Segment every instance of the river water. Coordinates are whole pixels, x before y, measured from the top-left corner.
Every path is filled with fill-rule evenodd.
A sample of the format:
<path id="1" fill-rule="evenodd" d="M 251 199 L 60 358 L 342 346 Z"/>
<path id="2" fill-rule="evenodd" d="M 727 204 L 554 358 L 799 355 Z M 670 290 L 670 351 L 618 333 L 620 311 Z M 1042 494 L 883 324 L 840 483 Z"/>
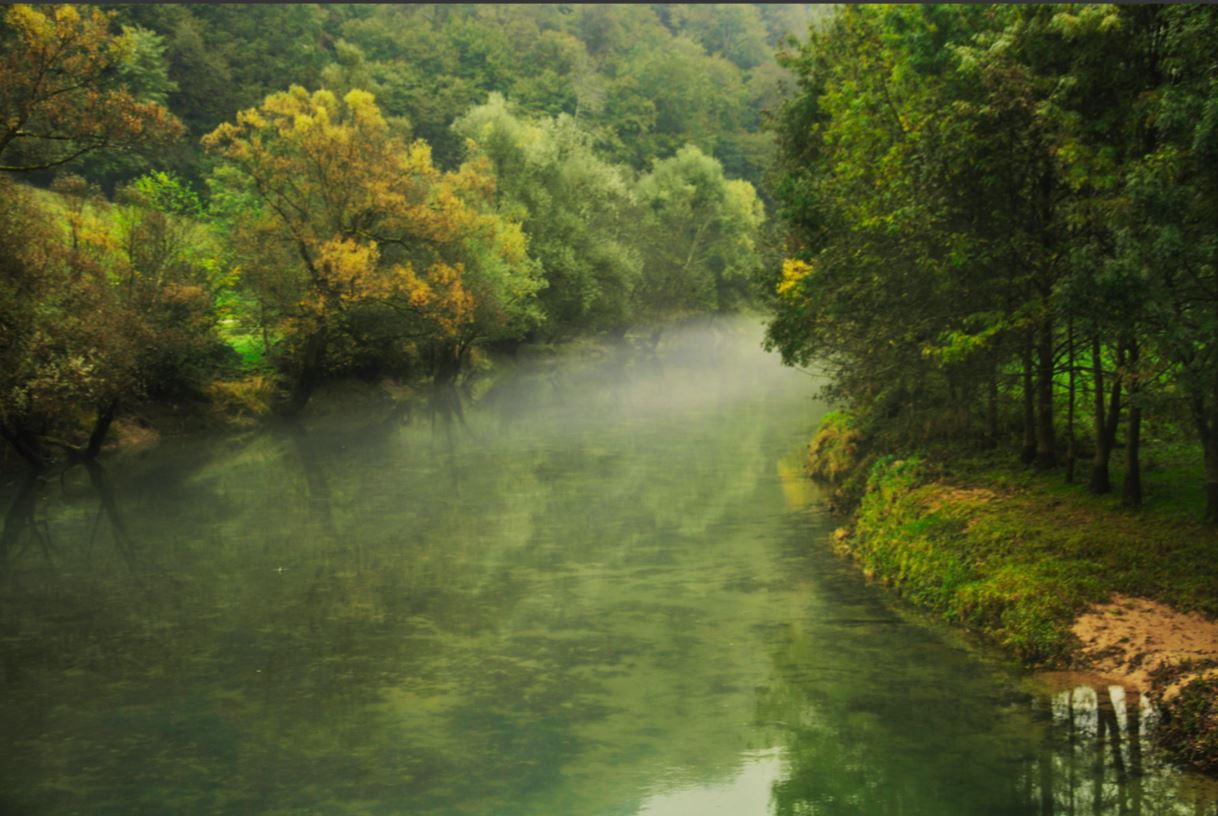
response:
<path id="1" fill-rule="evenodd" d="M 175 440 L 113 456 L 101 467 L 0 491 L 8 515 L 0 549 L 0 812 L 18 814 L 467 814 L 471 816 L 761 816 L 765 814 L 1215 814 L 1214 787 L 1164 765 L 1145 736 L 1154 726 L 1133 696 L 1100 686 L 1047 691 L 870 586 L 826 544 L 834 523 L 798 469 L 801 450 L 822 411 L 815 381 L 759 350 L 760 329 L 750 324 L 671 332 L 654 355 L 624 348 L 533 358 L 472 388 L 458 417 L 449 401 L 405 415 L 376 404 L 320 405 L 298 426 Z"/>

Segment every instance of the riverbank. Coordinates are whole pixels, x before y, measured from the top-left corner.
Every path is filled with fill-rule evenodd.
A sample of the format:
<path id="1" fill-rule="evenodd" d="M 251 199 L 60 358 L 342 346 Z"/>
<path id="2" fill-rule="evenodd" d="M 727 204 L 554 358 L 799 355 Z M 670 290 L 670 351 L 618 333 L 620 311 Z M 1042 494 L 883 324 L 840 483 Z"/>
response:
<path id="1" fill-rule="evenodd" d="M 1099 670 L 1149 694 L 1164 715 L 1160 736 L 1166 747 L 1182 760 L 1209 771 L 1218 771 L 1218 683 L 1210 669 L 1218 666 L 1218 599 L 1218 530 L 1196 521 L 1193 450 L 1163 445 L 1148 449 L 1144 467 L 1147 506 L 1136 512 L 1121 508 L 1118 495 L 1089 495 L 1084 484 L 1065 484 L 1061 472 L 1040 473 L 1008 465 L 999 457 L 963 457 L 927 454 L 902 458 L 865 455 L 840 416 L 831 416 L 810 449 L 809 472 L 830 484 L 837 509 L 850 512 L 849 523 L 834 534 L 834 547 L 855 559 L 865 573 L 918 606 L 932 611 L 1035 668 Z"/>
<path id="2" fill-rule="evenodd" d="M 143 399 L 121 402 L 101 449 L 103 457 L 140 451 L 154 446 L 161 440 L 205 434 L 250 432 L 284 419 L 274 408 L 287 400 L 286 384 L 269 371 L 261 373 L 247 372 L 243 376 L 213 381 L 192 397 L 156 400 Z M 319 385 L 300 417 L 313 418 L 336 412 L 382 411 L 388 416 L 404 416 L 431 411 L 434 388 L 427 379 L 386 376 L 367 378 L 344 376 L 325 380 Z M 477 349 L 457 385 L 461 400 L 472 399 L 493 388 L 497 378 L 527 362 L 564 357 L 601 359 L 612 345 L 594 338 L 579 338 L 560 344 L 523 344 L 511 354 Z M 0 442 L 0 477 L 23 478 L 29 467 L 10 445 Z M 62 466 L 70 458 L 60 455 L 51 460 L 52 469 Z M 84 419 L 77 433 L 83 439 L 88 429 Z"/>

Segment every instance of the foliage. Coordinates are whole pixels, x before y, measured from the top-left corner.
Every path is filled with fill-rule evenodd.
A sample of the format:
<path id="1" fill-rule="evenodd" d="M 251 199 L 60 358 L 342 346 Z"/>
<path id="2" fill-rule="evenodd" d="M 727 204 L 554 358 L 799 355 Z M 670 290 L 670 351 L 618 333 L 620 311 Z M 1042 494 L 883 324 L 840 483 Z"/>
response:
<path id="1" fill-rule="evenodd" d="M 915 602 L 998 643 L 1030 663 L 1058 660 L 1069 654 L 1072 644 L 1069 628 L 1077 612 L 1115 592 L 1161 600 L 1183 610 L 1199 609 L 1214 615 L 1215 586 L 1206 566 L 1218 544 L 1213 531 L 1189 518 L 1188 501 L 1176 501 L 1176 471 L 1190 466 L 1181 453 L 1163 449 L 1164 465 L 1147 474 L 1149 504 L 1143 516 L 1122 510 L 1114 499 L 1089 495 L 1082 489 L 985 459 L 937 459 L 944 464 L 934 471 L 916 457 L 881 460 L 874 466 L 848 547 L 865 569 Z"/>
<path id="2" fill-rule="evenodd" d="M 686 145 L 670 158 L 656 162 L 651 171 L 640 179 L 638 196 L 642 212 L 640 229 L 644 251 L 643 277 L 636 292 L 636 313 L 646 320 L 701 311 L 731 311 L 748 298 L 750 280 L 759 264 L 755 240 L 764 218 L 764 209 L 751 183 L 726 178 L 721 164 L 694 145 Z"/>
<path id="3" fill-rule="evenodd" d="M 1218 679 L 1211 676 L 1191 681 L 1181 689 L 1177 698 L 1171 701 L 1168 707 L 1169 714 L 1160 725 L 1156 734 L 1168 750 L 1184 761 L 1211 773 L 1217 770 L 1218 753 Z"/>
<path id="4" fill-rule="evenodd" d="M 447 174 L 434 167 L 427 143 L 405 144 L 392 133 L 370 94 L 352 90 L 341 100 L 327 90 L 310 93 L 296 85 L 291 91 L 270 95 L 260 107 L 248 109 L 204 139 L 208 147 L 236 167 L 240 175 L 221 177 L 220 182 L 245 186 L 257 205 L 235 223 L 248 271 L 243 275 L 259 296 L 264 317 L 284 340 L 285 353 L 296 373 L 294 404 L 302 408 L 318 376 L 327 368 L 343 370 L 368 353 L 409 356 L 420 349 L 435 373 L 447 375 L 474 342 L 519 334 L 537 318 L 528 298 L 539 285 L 519 225 L 491 212 L 494 182 L 484 166 L 473 162 Z"/>
<path id="5" fill-rule="evenodd" d="M 634 231 L 636 208 L 630 173 L 595 156 L 589 137 L 569 115 L 529 122 L 510 111 L 503 97 L 493 94 L 488 102 L 469 111 L 454 128 L 471 141 L 472 152 L 489 160 L 496 178 L 501 211 L 521 213 L 531 256 L 538 260 L 547 285 L 539 294 L 539 303 L 546 317 L 543 330 L 550 338 L 582 330 L 625 328 L 630 318 L 630 298 L 639 278 L 641 261 Z"/>
<path id="6" fill-rule="evenodd" d="M 7 8 L 0 34 L 0 116 L 5 124 L 0 135 L 0 170 L 29 172 L 66 164 L 88 153 L 104 148 L 155 147 L 177 137 L 181 126 L 162 104 L 138 97 L 128 84 L 156 55 L 149 52 L 149 39 L 141 32 L 129 30 L 117 36 L 110 31 L 110 17 L 95 8 L 66 5 L 41 7 L 19 4 Z M 169 88 L 162 83 L 160 92 Z"/>
<path id="7" fill-rule="evenodd" d="M 290 389 L 290 406 L 300 407 L 321 378 L 349 374 L 455 379 L 477 346 L 652 326 L 699 312 L 737 309 L 750 299 L 764 212 L 755 188 L 773 145 L 762 129 L 763 108 L 777 106 L 788 73 L 773 61 L 771 46 L 806 25 L 806 10 L 759 6 L 261 6 L 257 8 L 147 4 L 101 9 L 90 6 L 9 6 L 0 25 L 1 167 L 54 192 L 28 195 L 6 182 L 3 303 L 5 436 L 32 462 L 44 463 L 56 447 L 92 459 L 120 406 L 146 400 L 213 400 L 252 414 L 271 380 Z M 238 398 L 218 384 L 258 378 L 257 398 Z"/>
<path id="8" fill-rule="evenodd" d="M 836 512 L 849 512 L 854 510 L 862 499 L 867 486 L 868 477 L 875 455 L 870 444 L 849 413 L 834 411 L 822 417 L 808 449 L 805 469 L 810 477 L 829 486 L 829 506 Z"/>
<path id="9" fill-rule="evenodd" d="M 787 232 L 786 262 L 761 276 L 773 310 L 767 343 L 792 364 L 816 361 L 832 374 L 830 391 L 893 450 L 945 440 L 995 448 L 1019 441 L 1022 459 L 1048 470 L 1064 458 L 1071 479 L 1086 427 L 1092 436 L 1092 489 L 1108 491 L 1111 452 L 1122 446 L 1127 463 L 1122 498 L 1132 507 L 1144 499 L 1139 461 L 1144 418 L 1160 427 L 1190 415 L 1207 465 L 1206 517 L 1218 519 L 1218 434 L 1211 418 L 1218 401 L 1213 244 L 1204 234 L 1212 199 L 1209 100 L 1215 80 L 1211 33 L 1218 19 L 1208 8 L 1061 6 L 843 8 L 781 59 L 799 82 L 775 123 L 780 150 L 774 185 Z"/>
<path id="10" fill-rule="evenodd" d="M 3 246 L 20 250 L 6 254 L 4 305 L 5 355 L 0 395 L 0 429 L 20 453 L 36 465 L 48 459 L 47 443 L 94 457 L 119 402 L 148 396 L 173 397 L 197 393 L 223 359 L 223 346 L 216 337 L 214 297 L 225 281 L 213 277 L 205 238 L 177 215 L 155 208 L 154 197 L 140 198 L 138 189 L 156 190 L 173 185 L 173 179 L 150 179 L 136 185 L 127 205 L 108 208 L 80 176 L 62 176 L 57 182 L 63 209 L 58 212 L 44 207 L 32 194 L 5 179 Z"/>

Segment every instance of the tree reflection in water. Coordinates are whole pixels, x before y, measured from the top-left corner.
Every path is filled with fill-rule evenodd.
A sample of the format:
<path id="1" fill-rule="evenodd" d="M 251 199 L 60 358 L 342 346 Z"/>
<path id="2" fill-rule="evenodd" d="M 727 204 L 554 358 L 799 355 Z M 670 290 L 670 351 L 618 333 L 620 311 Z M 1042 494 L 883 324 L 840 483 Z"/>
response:
<path id="1" fill-rule="evenodd" d="M 1008 785 L 996 797 L 992 778 L 985 786 L 974 782 L 1000 770 L 986 765 L 994 758 L 938 743 L 930 718 L 924 723 L 924 742 L 908 745 L 905 762 L 868 755 L 863 749 L 884 743 L 863 732 L 890 727 L 898 740 L 921 715 L 915 712 L 897 713 L 892 720 L 836 728 L 805 699 L 799 723 L 770 723 L 786 726 L 786 771 L 773 788 L 773 811 L 781 816 L 813 814 L 1012 814 L 1044 816 L 1212 816 L 1218 812 L 1218 782 L 1183 772 L 1171 766 L 1143 737 L 1152 734 L 1157 715 L 1145 695 L 1116 686 L 1080 685 L 1034 696 L 1025 712 L 1017 712 L 1014 721 L 1030 726 L 1023 756 L 1009 756 Z M 765 697 L 759 715 L 767 717 L 766 704 L 790 707 L 791 701 L 780 701 Z M 1011 723 L 994 722 L 996 732 L 1010 727 Z M 928 797 L 927 776 L 937 779 Z"/>

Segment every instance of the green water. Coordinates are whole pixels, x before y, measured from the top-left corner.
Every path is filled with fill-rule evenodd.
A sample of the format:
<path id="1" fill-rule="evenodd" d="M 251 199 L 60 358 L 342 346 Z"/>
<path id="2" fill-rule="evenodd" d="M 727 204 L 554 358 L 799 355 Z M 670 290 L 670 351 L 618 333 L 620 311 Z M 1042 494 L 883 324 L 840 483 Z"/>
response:
<path id="1" fill-rule="evenodd" d="M 0 491 L 8 516 L 0 548 L 0 812 L 19 814 L 341 814 L 600 815 L 1216 813 L 1212 787 L 1162 765 L 1147 742 L 1130 740 L 1130 725 L 1144 722 L 1101 689 L 1035 695 L 1014 671 L 906 612 L 831 553 L 825 538 L 834 525 L 798 473 L 798 453 L 821 412 L 811 377 L 784 369 L 758 349 L 755 328 L 672 334 L 655 357 L 621 351 L 532 360 L 472 391 L 462 423 L 423 411 L 395 415 L 376 402 L 322 402 L 300 427 L 177 440 L 112 456 L 101 470 L 73 469 L 24 490 L 14 482 Z M 1119 740 L 1097 741 L 1098 712 L 1114 713 Z"/>

